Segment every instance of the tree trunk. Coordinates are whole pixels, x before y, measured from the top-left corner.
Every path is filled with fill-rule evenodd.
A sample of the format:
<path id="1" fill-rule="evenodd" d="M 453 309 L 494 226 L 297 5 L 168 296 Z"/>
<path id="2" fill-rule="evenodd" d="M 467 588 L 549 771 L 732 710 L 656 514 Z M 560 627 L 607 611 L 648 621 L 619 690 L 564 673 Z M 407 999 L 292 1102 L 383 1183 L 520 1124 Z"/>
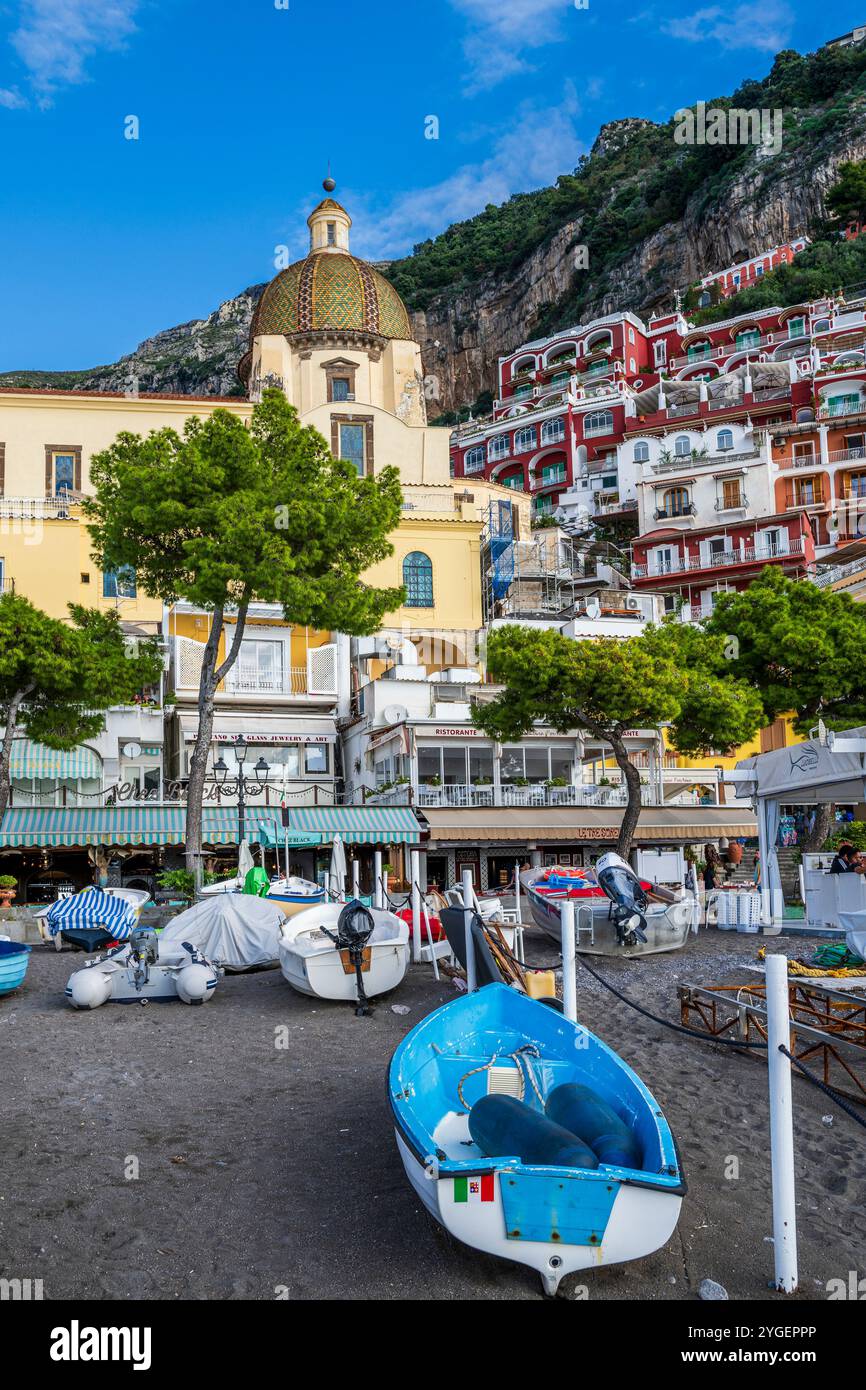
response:
<path id="1" fill-rule="evenodd" d="M 6 709 L 6 718 L 5 731 L 0 749 L 0 826 L 8 805 L 11 781 L 11 749 L 17 729 L 17 717 L 22 702 L 34 687 L 30 685 L 15 692 Z"/>
<path id="2" fill-rule="evenodd" d="M 835 811 L 835 804 L 827 802 L 816 804 L 814 825 L 803 841 L 801 848 L 803 852 L 817 852 L 821 850 L 833 827 Z"/>
<path id="3" fill-rule="evenodd" d="M 201 669 L 198 702 L 198 727 L 192 756 L 188 783 L 185 828 L 185 859 L 187 870 L 194 875 L 196 890 L 200 890 L 203 880 L 202 843 L 202 810 L 208 760 L 212 738 L 215 694 L 218 686 L 236 661 L 245 626 L 249 600 L 247 595 L 238 609 L 235 632 L 230 651 L 221 665 L 217 667 L 219 643 L 224 627 L 224 609 L 220 607 L 214 610 L 211 628 L 205 648 Z"/>
<path id="4" fill-rule="evenodd" d="M 620 828 L 616 851 L 623 859 L 627 859 L 629 854 L 641 811 L 641 783 L 639 771 L 629 759 L 626 747 L 621 737 L 613 736 L 609 741 L 627 791 L 627 802 Z"/>

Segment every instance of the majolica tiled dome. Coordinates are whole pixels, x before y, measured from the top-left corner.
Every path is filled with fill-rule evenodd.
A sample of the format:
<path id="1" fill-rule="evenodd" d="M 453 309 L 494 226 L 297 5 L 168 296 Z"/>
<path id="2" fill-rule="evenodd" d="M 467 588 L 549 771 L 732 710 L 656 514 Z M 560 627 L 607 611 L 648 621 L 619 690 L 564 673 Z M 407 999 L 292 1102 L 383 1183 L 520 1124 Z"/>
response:
<path id="1" fill-rule="evenodd" d="M 372 267 L 348 253 L 313 252 L 305 260 L 297 262 L 280 273 L 266 288 L 258 304 L 252 327 L 252 337 L 268 334 L 291 334 L 332 330 L 362 332 L 395 339 L 410 339 L 412 335 L 407 311 L 396 290 Z"/>
<path id="2" fill-rule="evenodd" d="M 266 286 L 254 313 L 250 334 L 250 349 L 238 368 L 243 381 L 249 376 L 254 339 L 264 335 L 294 336 L 321 333 L 355 333 L 389 339 L 411 340 L 412 332 L 407 311 L 397 291 L 380 273 L 348 251 L 348 231 L 352 221 L 338 202 L 326 197 L 307 219 L 311 230 L 311 254 L 282 271 Z M 325 180 L 326 191 L 333 181 Z"/>

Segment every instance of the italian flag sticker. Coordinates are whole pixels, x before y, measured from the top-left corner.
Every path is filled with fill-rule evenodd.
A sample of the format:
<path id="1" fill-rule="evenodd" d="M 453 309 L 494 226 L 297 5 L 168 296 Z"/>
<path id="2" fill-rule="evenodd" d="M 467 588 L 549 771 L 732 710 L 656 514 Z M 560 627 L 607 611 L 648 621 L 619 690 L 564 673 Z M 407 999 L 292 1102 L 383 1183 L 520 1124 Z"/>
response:
<path id="1" fill-rule="evenodd" d="M 454 1203 L 479 1202 L 493 1202 L 495 1195 L 495 1180 L 493 1174 L 487 1174 L 480 1177 L 458 1177 L 454 1179 Z"/>

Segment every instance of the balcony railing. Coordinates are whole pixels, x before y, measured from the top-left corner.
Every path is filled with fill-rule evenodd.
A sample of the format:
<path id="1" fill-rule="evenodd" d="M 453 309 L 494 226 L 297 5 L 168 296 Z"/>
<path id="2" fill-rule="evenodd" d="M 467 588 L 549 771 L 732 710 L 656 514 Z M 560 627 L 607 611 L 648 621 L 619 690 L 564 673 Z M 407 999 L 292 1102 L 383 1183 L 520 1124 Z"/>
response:
<path id="1" fill-rule="evenodd" d="M 231 672 L 226 682 L 226 689 L 228 693 L 271 695 L 298 694 L 306 694 L 308 687 L 308 675 L 306 667 L 293 668 L 274 676 L 265 675 L 260 673 Z"/>
<path id="2" fill-rule="evenodd" d="M 779 470 L 793 469 L 805 469 L 816 468 L 821 465 L 821 460 L 819 456 L 815 454 L 796 455 L 786 456 L 775 461 Z"/>
<path id="3" fill-rule="evenodd" d="M 726 499 L 722 497 L 717 499 L 715 503 L 715 511 L 725 511 L 742 510 L 747 509 L 749 504 L 747 498 L 744 494 L 740 493 L 737 497 Z"/>
<path id="4" fill-rule="evenodd" d="M 828 454 L 828 460 L 831 464 L 836 463 L 854 461 L 866 461 L 866 448 L 860 447 L 833 451 Z"/>
<path id="5" fill-rule="evenodd" d="M 10 496 L 0 496 L 0 518 L 29 520 L 34 519 L 71 519 L 73 507 L 78 507 L 80 500 L 80 494 L 36 497 Z"/>
<path id="6" fill-rule="evenodd" d="M 689 503 L 688 505 L 669 509 L 663 508 L 657 508 L 654 512 L 654 518 L 657 520 L 668 520 L 688 518 L 697 514 L 697 509 L 694 503 Z"/>
<path id="7" fill-rule="evenodd" d="M 620 806 L 626 804 L 626 792 L 617 785 L 603 786 L 592 784 L 569 785 L 564 787 L 548 786 L 543 783 L 532 783 L 527 786 L 463 784 L 436 786 L 421 784 L 414 790 L 407 784 L 368 794 L 368 804 L 389 805 L 416 805 L 420 807 L 495 807 Z M 646 805 L 658 804 L 657 788 L 646 785 L 642 787 L 642 803 Z"/>
<path id="8" fill-rule="evenodd" d="M 733 343 L 719 345 L 693 353 L 690 357 L 689 353 L 673 358 L 669 365 L 674 369 L 696 364 L 701 362 L 718 360 L 738 354 L 742 352 L 751 351 L 767 346 L 779 347 L 793 340 L 786 337 L 779 337 L 774 340 L 774 335 L 768 335 L 760 338 L 751 343 L 738 345 Z"/>
<path id="9" fill-rule="evenodd" d="M 649 566 L 641 563 L 632 566 L 633 578 L 663 577 L 671 574 L 714 569 L 720 567 L 764 562 L 798 556 L 803 553 L 803 538 L 797 537 L 789 541 L 787 548 L 767 546 L 761 547 L 744 547 L 740 550 L 726 551 L 710 555 L 706 560 L 701 556 L 676 557 L 668 561 Z"/>
<path id="10" fill-rule="evenodd" d="M 821 406 L 818 412 L 819 418 L 860 417 L 866 415 L 866 399 L 860 399 L 856 404 L 849 407 L 837 404 Z"/>

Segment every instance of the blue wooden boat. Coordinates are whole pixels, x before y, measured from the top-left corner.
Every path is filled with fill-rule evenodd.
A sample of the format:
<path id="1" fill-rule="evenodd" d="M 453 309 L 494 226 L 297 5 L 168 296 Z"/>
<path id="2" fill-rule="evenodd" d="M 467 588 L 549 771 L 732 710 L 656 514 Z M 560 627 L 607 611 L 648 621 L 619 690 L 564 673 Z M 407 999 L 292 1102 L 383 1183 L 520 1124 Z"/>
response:
<path id="1" fill-rule="evenodd" d="M 540 1273 L 546 1293 L 554 1294 L 561 1279 L 574 1271 L 641 1258 L 664 1246 L 676 1227 L 685 1186 L 675 1142 L 658 1103 L 634 1071 L 600 1039 L 556 1010 L 505 985 L 495 983 L 437 1009 L 408 1033 L 393 1054 L 389 1074 L 389 1092 L 398 1148 L 410 1183 L 432 1216 L 461 1241 L 477 1249 L 531 1266 Z M 578 1082 L 591 1088 L 631 1128 L 642 1156 L 641 1168 L 573 1168 L 524 1163 L 512 1153 L 488 1157 L 471 1141 L 468 1112 L 477 1100 L 491 1094 L 513 1094 L 543 1114 L 543 1102 L 562 1082 Z"/>
<path id="2" fill-rule="evenodd" d="M 12 941 L 0 941 L 0 995 L 8 993 L 19 987 L 23 981 L 26 973 L 32 948 L 28 945 Z"/>

